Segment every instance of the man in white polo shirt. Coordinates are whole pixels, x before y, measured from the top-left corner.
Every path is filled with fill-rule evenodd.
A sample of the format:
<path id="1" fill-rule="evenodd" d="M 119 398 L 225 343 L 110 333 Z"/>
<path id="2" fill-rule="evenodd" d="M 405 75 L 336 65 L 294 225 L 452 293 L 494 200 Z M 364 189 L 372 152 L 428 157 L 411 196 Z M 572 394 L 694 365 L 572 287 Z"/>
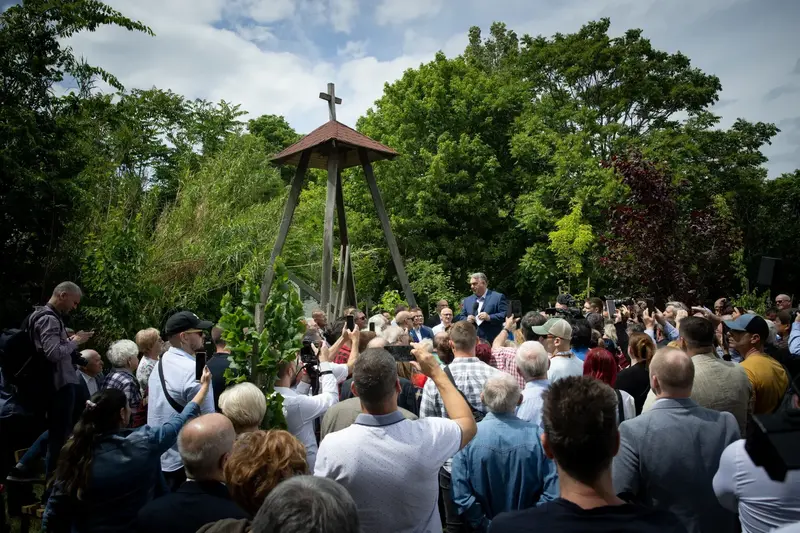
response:
<path id="1" fill-rule="evenodd" d="M 438 474 L 443 464 L 474 437 L 477 429 L 469 406 L 426 347 L 416 346 L 413 352 L 424 374 L 436 384 L 449 418 L 427 418 L 413 421 L 405 419 L 397 406 L 397 397 L 401 389 L 393 357 L 383 349 L 367 349 L 357 360 L 354 370 L 353 391 L 360 398 L 363 412 L 352 426 L 328 435 L 320 446 L 314 475 L 335 480 L 347 488 L 357 505 L 362 531 L 424 532 L 437 533 L 442 531 L 437 502 L 439 489 Z"/>
<path id="2" fill-rule="evenodd" d="M 193 312 L 182 311 L 172 315 L 167 321 L 164 330 L 170 344 L 169 350 L 163 354 L 150 375 L 148 383 L 148 393 L 147 424 L 151 426 L 160 426 L 172 417 L 194 398 L 201 386 L 195 375 L 196 370 L 195 353 L 203 348 L 204 330 L 208 330 L 213 326 L 213 322 L 200 320 Z M 162 471 L 171 490 L 175 491 L 186 479 L 182 461 L 176 444 L 161 456 Z M 209 392 L 200 407 L 202 414 L 214 413 L 214 395 L 210 384 Z"/>

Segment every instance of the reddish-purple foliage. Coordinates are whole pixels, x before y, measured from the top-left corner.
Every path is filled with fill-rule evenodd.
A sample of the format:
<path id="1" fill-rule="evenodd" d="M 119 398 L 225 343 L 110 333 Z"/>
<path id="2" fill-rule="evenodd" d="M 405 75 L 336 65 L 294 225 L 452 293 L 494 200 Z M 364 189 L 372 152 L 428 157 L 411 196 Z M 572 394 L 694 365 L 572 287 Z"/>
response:
<path id="1" fill-rule="evenodd" d="M 600 261 L 612 273 L 617 289 L 633 293 L 690 299 L 711 292 L 714 286 L 724 285 L 722 277 L 728 278 L 730 270 L 729 257 L 740 241 L 738 233 L 712 212 L 705 210 L 682 212 L 679 203 L 681 187 L 672 183 L 668 176 L 649 161 L 645 160 L 637 153 L 625 158 L 615 158 L 607 165 L 614 168 L 630 191 L 627 200 L 611 209 L 607 235 L 600 239 L 607 249 Z"/>

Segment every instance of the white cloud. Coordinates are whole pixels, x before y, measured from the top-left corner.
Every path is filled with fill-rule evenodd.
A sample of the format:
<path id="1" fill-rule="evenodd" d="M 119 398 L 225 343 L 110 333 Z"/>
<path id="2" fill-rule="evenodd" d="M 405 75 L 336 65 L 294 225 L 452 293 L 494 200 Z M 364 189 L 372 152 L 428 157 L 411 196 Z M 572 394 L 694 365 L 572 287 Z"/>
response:
<path id="1" fill-rule="evenodd" d="M 341 46 L 337 50 L 337 56 L 348 59 L 360 59 L 366 55 L 366 49 L 368 41 L 348 41 L 343 49 Z"/>
<path id="2" fill-rule="evenodd" d="M 294 0 L 238 0 L 228 4 L 228 9 L 234 12 L 238 12 L 250 18 L 259 23 L 272 23 L 292 17 L 295 13 L 296 5 Z"/>
<path id="3" fill-rule="evenodd" d="M 234 28 L 235 33 L 239 35 L 242 39 L 256 43 L 262 44 L 269 43 L 273 43 L 277 42 L 277 39 L 269 27 L 257 25 L 236 25 Z"/>
<path id="4" fill-rule="evenodd" d="M 379 25 L 398 25 L 423 17 L 436 15 L 441 9 L 443 4 L 442 0 L 381 0 L 380 4 L 377 6 L 375 15 L 376 21 Z"/>
<path id="5" fill-rule="evenodd" d="M 352 124 L 382 95 L 384 84 L 398 79 L 405 70 L 431 60 L 438 49 L 451 58 L 463 52 L 467 42 L 466 28 L 476 23 L 486 30 L 493 20 L 505 21 L 518 34 L 549 35 L 576 31 L 585 22 L 607 16 L 612 20 L 612 35 L 619 35 L 629 28 L 641 28 L 656 48 L 670 52 L 683 51 L 698 68 L 721 77 L 724 103 L 716 107 L 725 128 L 737 118 L 777 122 L 800 114 L 800 93 L 785 92 L 780 99 L 765 102 L 764 97 L 772 88 L 798 83 L 791 73 L 797 62 L 800 36 L 791 25 L 793 7 L 787 11 L 761 10 L 741 0 L 708 0 L 699 4 L 691 0 L 565 0 L 556 6 L 544 0 L 509 0 L 496 4 L 478 0 L 379 0 L 374 14 L 360 18 L 358 0 L 107 0 L 113 7 L 153 28 L 156 38 L 116 28 L 102 28 L 95 32 L 78 34 L 69 40 L 77 54 L 115 74 L 128 89 L 157 87 L 172 90 L 187 97 L 231 101 L 256 116 L 265 113 L 282 114 L 299 132 L 308 132 L 327 119 L 325 104 L 316 97 L 332 80 L 344 102 L 338 109 L 342 121 Z M 796 138 L 786 129 L 764 152 L 776 158 L 770 165 L 770 175 L 800 166 Z M 399 26 L 372 33 L 374 22 Z M 349 38 L 338 40 L 342 33 L 349 33 Z M 329 31 L 317 31 L 321 25 Z"/>
<path id="6" fill-rule="evenodd" d="M 358 0 L 330 0 L 330 19 L 335 31 L 349 34 L 352 28 L 352 24 L 354 19 L 358 13 Z"/>

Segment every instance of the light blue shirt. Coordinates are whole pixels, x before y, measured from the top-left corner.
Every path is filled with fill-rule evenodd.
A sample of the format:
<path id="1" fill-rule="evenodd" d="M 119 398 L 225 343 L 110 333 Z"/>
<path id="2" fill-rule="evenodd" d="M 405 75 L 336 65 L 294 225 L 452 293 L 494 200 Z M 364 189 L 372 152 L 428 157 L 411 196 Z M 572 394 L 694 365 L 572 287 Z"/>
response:
<path id="1" fill-rule="evenodd" d="M 165 382 L 170 396 L 179 404 L 185 406 L 194 398 L 201 386 L 195 378 L 195 357 L 174 346 L 161 356 L 161 365 L 156 364 L 150 375 L 148 384 L 149 398 L 148 403 L 147 424 L 152 427 L 161 426 L 169 421 L 176 413 L 166 398 L 160 377 L 159 366 L 163 366 Z M 166 472 L 174 472 L 183 467 L 176 441 L 161 457 L 161 469 Z M 215 413 L 213 388 L 209 383 L 209 390 L 203 403 L 200 407 L 201 414 Z"/>
<path id="2" fill-rule="evenodd" d="M 800 323 L 796 322 L 792 322 L 791 330 L 788 341 L 788 346 L 791 356 L 796 358 L 800 358 Z"/>
<path id="3" fill-rule="evenodd" d="M 559 492 L 556 464 L 545 456 L 540 440 L 542 431 L 540 427 L 508 413 L 489 413 L 478 425 L 477 435 L 467 446 L 452 458 L 452 479 L 453 501 L 467 521 L 478 531 L 488 531 L 492 518 L 503 512 L 525 509 L 558 498 Z"/>
<path id="4" fill-rule="evenodd" d="M 665 321 L 663 325 L 664 330 L 667 342 L 678 340 L 680 336 L 678 330 L 667 321 Z M 654 329 L 646 329 L 645 331 L 651 338 L 654 342 L 658 342 L 656 340 Z"/>
<path id="5" fill-rule="evenodd" d="M 521 404 L 517 409 L 516 414 L 520 419 L 532 422 L 541 426 L 543 403 L 542 395 L 544 391 L 548 389 L 550 385 L 550 381 L 546 379 L 542 380 L 535 380 L 526 382 L 525 387 L 522 393 L 523 400 Z"/>

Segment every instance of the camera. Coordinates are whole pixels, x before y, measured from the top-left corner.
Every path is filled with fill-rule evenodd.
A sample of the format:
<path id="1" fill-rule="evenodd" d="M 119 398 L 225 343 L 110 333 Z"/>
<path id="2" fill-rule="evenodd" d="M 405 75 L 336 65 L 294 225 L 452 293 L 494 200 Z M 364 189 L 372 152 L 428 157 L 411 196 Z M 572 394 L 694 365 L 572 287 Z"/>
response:
<path id="1" fill-rule="evenodd" d="M 627 306 L 634 305 L 635 301 L 632 297 L 615 298 L 614 296 L 606 296 L 605 299 L 607 301 L 612 301 L 616 307 L 623 306 Z"/>
<path id="2" fill-rule="evenodd" d="M 302 343 L 302 347 L 300 351 L 300 355 L 302 363 L 307 367 L 307 372 L 309 366 L 315 366 L 319 364 L 319 361 L 317 356 L 313 349 L 311 340 L 306 340 L 304 339 Z"/>

